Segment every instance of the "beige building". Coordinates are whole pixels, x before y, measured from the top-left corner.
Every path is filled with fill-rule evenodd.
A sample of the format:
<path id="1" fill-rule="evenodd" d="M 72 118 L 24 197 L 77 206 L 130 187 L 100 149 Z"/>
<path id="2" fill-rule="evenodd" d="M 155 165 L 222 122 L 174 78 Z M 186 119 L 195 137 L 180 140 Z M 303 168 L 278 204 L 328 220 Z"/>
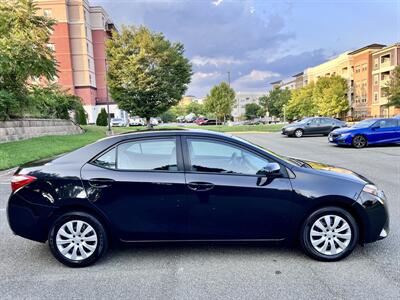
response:
<path id="1" fill-rule="evenodd" d="M 390 117 L 395 115 L 400 114 L 400 109 L 398 108 L 385 106 L 388 101 L 387 97 L 385 94 L 384 88 L 387 84 L 393 71 L 396 66 L 400 65 L 400 42 L 382 49 L 372 54 L 372 98 L 371 115 L 375 117 Z"/>
<path id="2" fill-rule="evenodd" d="M 239 120 L 244 119 L 245 112 L 245 108 L 246 104 L 254 103 L 259 104 L 259 99 L 265 94 L 258 92 L 237 92 L 235 95 L 235 103 L 231 113 L 234 118 L 235 122 Z"/>
<path id="3" fill-rule="evenodd" d="M 348 86 L 348 91 L 347 95 L 350 108 L 353 103 L 353 82 L 352 78 L 353 76 L 352 61 L 352 57 L 347 51 L 328 61 L 316 66 L 308 68 L 304 71 L 304 80 L 305 84 L 312 82 L 316 82 L 319 78 L 328 76 L 332 76 L 337 75 L 342 77 L 347 80 Z"/>

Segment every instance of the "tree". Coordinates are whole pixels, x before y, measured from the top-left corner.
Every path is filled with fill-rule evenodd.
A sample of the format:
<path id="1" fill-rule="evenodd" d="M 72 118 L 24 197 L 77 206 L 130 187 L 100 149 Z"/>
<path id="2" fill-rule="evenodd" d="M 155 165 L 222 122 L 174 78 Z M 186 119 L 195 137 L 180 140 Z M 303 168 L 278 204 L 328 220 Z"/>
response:
<path id="1" fill-rule="evenodd" d="M 97 117 L 96 121 L 96 125 L 99 126 L 107 126 L 108 122 L 108 116 L 106 111 L 103 107 Z"/>
<path id="2" fill-rule="evenodd" d="M 283 108 L 288 102 L 291 96 L 291 91 L 287 88 L 283 89 L 277 88 L 273 88 L 269 93 L 269 94 L 260 98 L 260 103 L 264 108 L 264 109 L 268 111 L 270 116 L 274 116 L 281 117 L 283 116 Z"/>
<path id="3" fill-rule="evenodd" d="M 291 98 L 288 103 L 286 109 L 286 114 L 288 119 L 291 120 L 297 119 L 308 116 L 313 116 L 318 113 L 318 109 L 316 104 L 314 100 L 313 93 L 315 84 L 312 82 L 307 85 L 299 89 L 292 91 Z"/>
<path id="4" fill-rule="evenodd" d="M 319 78 L 315 85 L 313 92 L 313 97 L 316 104 L 318 108 L 318 114 L 325 116 L 337 116 L 346 112 L 350 109 L 347 97 L 347 93 L 348 89 L 347 83 L 345 79 L 339 76 L 332 76 L 330 77 L 325 77 Z"/>
<path id="5" fill-rule="evenodd" d="M 37 14 L 37 9 L 32 0 L 0 0 L 0 89 L 2 92 L 2 100 L 6 94 L 14 99 L 11 104 L 9 101 L 2 101 L 1 107 L 2 111 L 1 114 L 6 117 L 11 117 L 15 115 L 20 115 L 22 110 L 26 107 L 27 95 L 27 79 L 34 77 L 39 77 L 51 79 L 56 75 L 56 63 L 53 56 L 53 52 L 48 46 L 52 28 L 56 21 Z"/>
<path id="6" fill-rule="evenodd" d="M 253 119 L 257 117 L 259 117 L 263 115 L 263 108 L 259 105 L 256 103 L 249 103 L 245 105 L 245 116 L 247 120 Z"/>
<path id="7" fill-rule="evenodd" d="M 400 66 L 397 66 L 393 71 L 389 81 L 385 87 L 384 86 L 384 91 L 388 98 L 388 101 L 387 106 L 393 106 L 399 108 L 400 108 Z"/>
<path id="8" fill-rule="evenodd" d="M 206 112 L 213 114 L 217 117 L 218 120 L 223 120 L 231 114 L 232 109 L 235 102 L 235 93 L 233 89 L 229 87 L 229 85 L 225 82 L 223 82 L 218 85 L 214 86 L 211 90 L 209 95 L 207 96 L 204 103 Z"/>
<path id="9" fill-rule="evenodd" d="M 186 113 L 187 114 L 193 113 L 197 115 L 201 115 L 204 114 L 204 105 L 201 104 L 196 102 L 191 102 L 185 107 Z"/>
<path id="10" fill-rule="evenodd" d="M 132 114 L 146 118 L 149 124 L 150 117 L 158 116 L 179 102 L 185 92 L 190 81 L 191 73 L 191 66 L 188 59 L 184 57 L 184 46 L 179 43 L 172 43 L 164 38 L 161 33 L 154 33 L 144 27 L 123 26 L 121 33 L 113 32 L 112 37 L 107 43 L 107 53 L 109 69 L 108 76 L 108 81 L 112 98 L 117 102 L 120 108 L 125 110 Z"/>

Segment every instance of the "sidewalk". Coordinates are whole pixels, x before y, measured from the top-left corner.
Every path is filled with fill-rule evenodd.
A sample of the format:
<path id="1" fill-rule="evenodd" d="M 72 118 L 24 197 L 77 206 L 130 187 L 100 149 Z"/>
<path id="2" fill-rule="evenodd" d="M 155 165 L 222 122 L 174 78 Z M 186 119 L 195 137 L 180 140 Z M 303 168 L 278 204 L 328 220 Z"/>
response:
<path id="1" fill-rule="evenodd" d="M 18 168 L 13 168 L 11 169 L 0 171 L 0 184 L 10 184 L 10 181 L 11 177 L 13 174 L 17 169 Z"/>

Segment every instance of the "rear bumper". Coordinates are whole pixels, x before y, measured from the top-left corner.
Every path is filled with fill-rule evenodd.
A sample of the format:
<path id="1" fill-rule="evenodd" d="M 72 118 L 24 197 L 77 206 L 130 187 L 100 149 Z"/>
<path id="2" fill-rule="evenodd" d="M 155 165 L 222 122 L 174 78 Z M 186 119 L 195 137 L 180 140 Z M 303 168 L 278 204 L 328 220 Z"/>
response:
<path id="1" fill-rule="evenodd" d="M 54 207 L 45 206 L 31 203 L 17 194 L 12 194 L 10 197 L 7 208 L 7 216 L 9 225 L 11 229 L 15 234 L 28 239 L 40 242 L 46 242 L 48 234 L 48 220 L 54 211 Z"/>

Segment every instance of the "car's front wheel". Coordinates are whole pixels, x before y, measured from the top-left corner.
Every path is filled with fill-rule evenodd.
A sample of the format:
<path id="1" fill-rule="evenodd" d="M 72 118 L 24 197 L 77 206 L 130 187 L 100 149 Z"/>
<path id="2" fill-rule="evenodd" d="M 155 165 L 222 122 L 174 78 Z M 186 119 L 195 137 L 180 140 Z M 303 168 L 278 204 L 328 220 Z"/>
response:
<path id="1" fill-rule="evenodd" d="M 84 267 L 94 263 L 106 253 L 108 244 L 107 235 L 103 226 L 96 218 L 89 214 L 81 212 L 71 212 L 62 215 L 54 222 L 50 230 L 48 239 L 50 249 L 57 260 L 70 267 Z"/>
<path id="2" fill-rule="evenodd" d="M 296 129 L 294 132 L 294 136 L 298 138 L 302 137 L 303 135 L 303 130 L 301 129 Z"/>
<path id="3" fill-rule="evenodd" d="M 355 137 L 354 135 L 352 142 L 352 146 L 359 149 L 362 148 L 363 148 L 367 145 L 368 141 L 367 141 L 366 137 L 365 137 L 361 135 L 356 135 Z"/>
<path id="4" fill-rule="evenodd" d="M 336 207 L 325 207 L 313 212 L 306 220 L 303 225 L 300 239 L 302 247 L 307 255 L 318 260 L 325 261 L 336 261 L 344 258 L 352 252 L 358 241 L 359 233 L 357 223 L 351 214 L 342 208 Z"/>

